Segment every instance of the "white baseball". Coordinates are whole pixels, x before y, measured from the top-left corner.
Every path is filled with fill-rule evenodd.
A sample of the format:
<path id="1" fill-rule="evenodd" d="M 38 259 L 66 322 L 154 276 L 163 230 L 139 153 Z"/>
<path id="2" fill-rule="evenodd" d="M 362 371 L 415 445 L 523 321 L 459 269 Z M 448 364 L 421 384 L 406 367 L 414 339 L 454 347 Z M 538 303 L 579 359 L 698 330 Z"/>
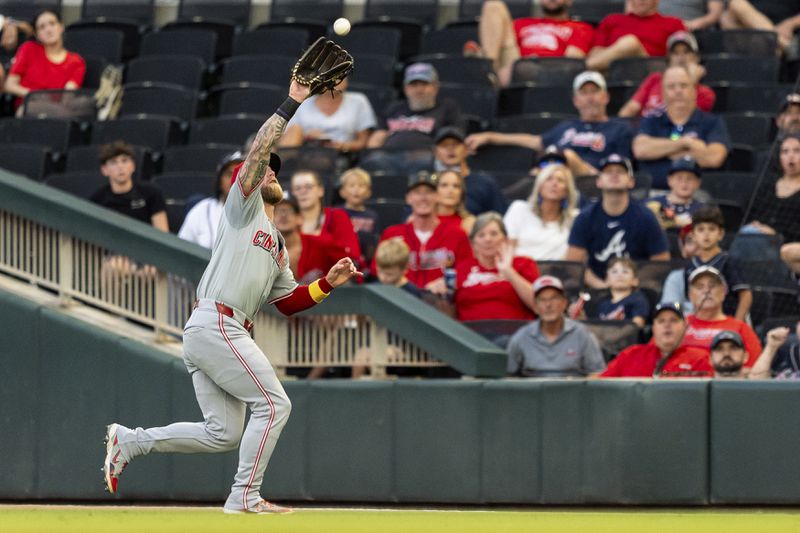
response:
<path id="1" fill-rule="evenodd" d="M 334 32 L 338 35 L 343 36 L 348 34 L 351 28 L 351 24 L 349 20 L 345 18 L 339 18 L 335 20 L 333 26 Z"/>

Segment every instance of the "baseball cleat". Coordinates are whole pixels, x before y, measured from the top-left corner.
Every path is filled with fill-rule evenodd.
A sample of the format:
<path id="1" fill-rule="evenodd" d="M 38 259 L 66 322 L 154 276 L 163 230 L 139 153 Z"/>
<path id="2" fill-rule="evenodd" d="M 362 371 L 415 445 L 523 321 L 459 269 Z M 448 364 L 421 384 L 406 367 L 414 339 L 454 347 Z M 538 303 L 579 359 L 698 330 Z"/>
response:
<path id="1" fill-rule="evenodd" d="M 106 490 L 112 494 L 116 493 L 119 477 L 121 475 L 128 463 L 121 456 L 121 450 L 118 444 L 118 440 L 116 435 L 119 425 L 114 423 L 107 426 L 107 431 L 105 440 L 106 448 L 106 454 L 103 468 Z"/>
<path id="2" fill-rule="evenodd" d="M 241 509 L 235 509 L 223 508 L 223 512 L 226 514 L 285 514 L 293 512 L 293 508 L 278 505 L 261 499 L 253 508 L 245 510 Z"/>

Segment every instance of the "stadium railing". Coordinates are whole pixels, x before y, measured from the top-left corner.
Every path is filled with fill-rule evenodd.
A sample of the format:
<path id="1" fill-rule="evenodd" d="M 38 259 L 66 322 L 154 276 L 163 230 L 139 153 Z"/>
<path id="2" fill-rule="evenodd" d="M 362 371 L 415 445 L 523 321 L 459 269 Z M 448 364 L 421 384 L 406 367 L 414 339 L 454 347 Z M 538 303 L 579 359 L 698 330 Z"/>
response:
<path id="1" fill-rule="evenodd" d="M 195 289 L 209 259 L 210 251 L 60 191 L 0 170 L 0 272 L 58 294 L 63 306 L 86 304 L 153 329 L 157 342 L 178 342 L 195 301 Z M 374 377 L 384 376 L 386 367 L 432 367 L 448 365 L 467 376 L 499 377 L 505 374 L 506 354 L 491 342 L 395 287 L 366 286 L 338 288 L 331 302 L 287 319 L 266 305 L 254 319 L 254 338 L 268 353 L 280 376 L 289 368 L 318 366 L 345 367 L 367 363 Z"/>

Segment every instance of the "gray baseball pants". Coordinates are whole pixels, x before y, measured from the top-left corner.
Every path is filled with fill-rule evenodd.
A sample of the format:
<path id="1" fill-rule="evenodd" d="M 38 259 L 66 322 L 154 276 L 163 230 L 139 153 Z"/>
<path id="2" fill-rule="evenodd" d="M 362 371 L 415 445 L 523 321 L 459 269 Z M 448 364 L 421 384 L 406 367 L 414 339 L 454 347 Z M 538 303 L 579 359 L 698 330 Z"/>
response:
<path id="1" fill-rule="evenodd" d="M 267 358 L 239 322 L 212 309 L 202 307 L 195 309 L 184 330 L 184 361 L 192 378 L 197 400 L 204 417 L 203 423 L 178 422 L 164 427 L 132 430 L 121 426 L 117 433 L 119 445 L 126 460 L 150 453 L 193 453 L 230 451 L 239 445 L 239 465 L 230 494 L 224 506 L 230 509 L 250 509 L 261 499 L 260 489 L 267 464 L 291 410 L 291 403 Z M 251 411 L 250 420 L 243 432 L 246 405 Z"/>

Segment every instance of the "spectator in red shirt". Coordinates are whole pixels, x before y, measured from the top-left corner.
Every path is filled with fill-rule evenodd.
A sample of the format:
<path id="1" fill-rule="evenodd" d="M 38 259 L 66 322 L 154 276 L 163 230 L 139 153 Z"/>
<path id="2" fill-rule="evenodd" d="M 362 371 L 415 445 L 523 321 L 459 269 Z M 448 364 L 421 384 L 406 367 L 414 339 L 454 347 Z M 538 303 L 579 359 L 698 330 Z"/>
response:
<path id="1" fill-rule="evenodd" d="M 64 27 L 59 16 L 55 11 L 47 9 L 38 13 L 33 21 L 36 40 L 24 43 L 18 50 L 4 85 L 4 90 L 18 97 L 16 105 L 20 105 L 24 97 L 31 91 L 51 89 L 76 89 L 82 86 L 86 69 L 85 62 L 79 55 L 65 50 L 63 39 Z"/>
<path id="2" fill-rule="evenodd" d="M 303 220 L 298 203 L 294 198 L 282 199 L 275 207 L 274 214 L 274 222 L 277 229 L 281 232 L 290 261 L 290 267 L 298 283 L 305 283 L 309 280 L 319 279 L 321 273 L 327 272 L 345 253 L 341 246 L 326 235 L 310 235 L 300 232 Z"/>
<path id="3" fill-rule="evenodd" d="M 687 327 L 685 318 L 680 304 L 671 302 L 663 302 L 656 305 L 654 313 L 652 329 L 653 337 L 649 343 L 631 346 L 619 353 L 599 376 L 604 378 L 625 377 L 711 377 L 713 370 L 709 361 L 708 352 L 700 348 L 680 345 Z"/>
<path id="4" fill-rule="evenodd" d="M 534 259 L 514 255 L 514 250 L 508 241 L 505 227 L 501 216 L 494 212 L 487 212 L 478 217 L 470 235 L 474 257 L 461 263 L 457 270 L 455 303 L 458 320 L 481 320 L 492 319 L 531 320 L 535 319 L 532 284 L 540 276 Z"/>
<path id="5" fill-rule="evenodd" d="M 308 170 L 295 171 L 291 178 L 290 185 L 291 194 L 297 200 L 303 219 L 301 232 L 310 235 L 324 235 L 343 246 L 344 254 L 352 258 L 359 265 L 363 265 L 364 261 L 357 234 L 348 215 L 342 208 L 323 207 L 323 199 L 325 195 L 325 188 L 318 173 Z"/>
<path id="6" fill-rule="evenodd" d="M 708 355 L 712 340 L 720 331 L 726 330 L 733 331 L 741 335 L 748 357 L 744 367 L 752 367 L 762 350 L 762 346 L 757 335 L 749 325 L 723 313 L 722 307 L 727 288 L 724 278 L 718 269 L 710 266 L 701 266 L 693 271 L 689 279 L 689 297 L 694 307 L 695 313 L 688 316 L 688 326 L 682 345 L 703 348 Z"/>
<path id="7" fill-rule="evenodd" d="M 667 39 L 673 33 L 686 29 L 682 20 L 676 17 L 664 16 L 658 13 L 658 0 L 627 0 L 628 12 L 609 15 L 602 20 L 596 31 L 594 44 L 587 58 L 587 69 L 605 71 L 613 61 L 621 58 L 630 57 L 664 56 L 667 52 Z"/>
<path id="8" fill-rule="evenodd" d="M 480 47 L 484 55 L 492 60 L 502 86 L 506 86 L 510 80 L 513 62 L 520 57 L 568 57 L 581 58 L 586 56 L 594 40 L 594 29 L 590 24 L 569 19 L 569 11 L 573 0 L 541 0 L 542 17 L 526 17 L 513 20 L 504 1 L 496 0 L 489 0 L 483 3 L 479 24 Z"/>
<path id="9" fill-rule="evenodd" d="M 696 102 L 699 109 L 706 112 L 710 112 L 714 105 L 716 98 L 714 91 L 709 87 L 698 82 L 705 75 L 705 69 L 700 63 L 699 47 L 695 38 L 690 32 L 680 31 L 671 35 L 667 42 L 669 53 L 669 66 L 685 65 L 694 79 L 697 91 Z M 634 95 L 619 111 L 619 117 L 648 116 L 663 112 L 665 108 L 662 90 L 662 82 L 663 72 L 654 72 L 645 78 Z"/>
<path id="10" fill-rule="evenodd" d="M 412 208 L 408 223 L 394 225 L 385 229 L 381 237 L 381 241 L 393 238 L 401 238 L 410 248 L 411 254 L 407 276 L 410 281 L 419 287 L 439 296 L 444 296 L 449 292 L 443 277 L 445 269 L 452 268 L 458 269 L 460 264 L 473 258 L 468 238 L 460 228 L 453 224 L 442 223 L 437 215 L 437 193 L 435 176 L 423 171 L 411 176 L 405 202 Z"/>

